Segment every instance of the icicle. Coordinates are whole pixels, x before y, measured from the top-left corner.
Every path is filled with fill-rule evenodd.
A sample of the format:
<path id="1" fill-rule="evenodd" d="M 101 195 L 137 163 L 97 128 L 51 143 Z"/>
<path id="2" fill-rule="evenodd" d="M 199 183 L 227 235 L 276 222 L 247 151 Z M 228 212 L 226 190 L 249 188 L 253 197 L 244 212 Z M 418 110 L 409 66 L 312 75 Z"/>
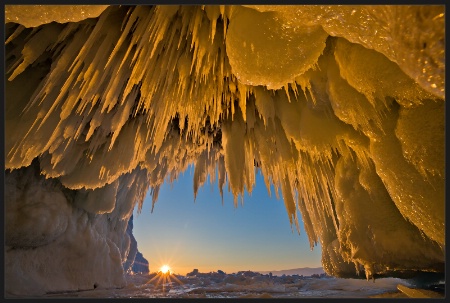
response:
<path id="1" fill-rule="evenodd" d="M 6 45 L 21 34 L 25 28 L 24 26 L 19 24 L 15 30 L 13 34 L 11 34 L 5 42 L 5 46 Z"/>
<path id="2" fill-rule="evenodd" d="M 238 81 L 239 99 L 239 104 L 238 102 L 241 111 L 244 122 L 246 122 L 246 113 L 247 93 L 247 89 L 246 85 L 242 84 L 239 82 Z"/>
<path id="3" fill-rule="evenodd" d="M 219 18 L 222 13 L 220 6 L 212 5 L 214 6 L 206 6 L 205 9 L 207 15 L 209 20 L 211 21 L 211 36 L 210 34 L 211 45 L 214 41 L 214 40 L 216 29 L 217 19 Z"/>

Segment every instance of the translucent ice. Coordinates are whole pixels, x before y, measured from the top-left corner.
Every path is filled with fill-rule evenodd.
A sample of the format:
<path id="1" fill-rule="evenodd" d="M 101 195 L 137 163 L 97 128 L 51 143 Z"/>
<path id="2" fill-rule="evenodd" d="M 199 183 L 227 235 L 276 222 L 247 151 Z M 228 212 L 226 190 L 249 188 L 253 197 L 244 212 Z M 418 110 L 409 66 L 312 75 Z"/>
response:
<path id="1" fill-rule="evenodd" d="M 160 187 L 165 181 L 171 182 L 191 165 L 195 165 L 194 196 L 207 179 L 216 180 L 222 194 L 226 183 L 237 201 L 255 186 L 255 166 L 262 171 L 268 192 L 283 197 L 289 220 L 298 230 L 302 219 L 312 249 L 319 243 L 322 247 L 322 264 L 328 274 L 345 277 L 386 275 L 407 270 L 443 271 L 445 249 L 444 152 L 445 99 L 444 6 L 180 6 L 101 6 L 80 14 L 79 6 L 67 6 L 64 12 L 51 6 L 24 10 L 17 6 L 6 6 L 5 77 L 5 118 L 6 290 L 11 293 L 32 293 L 89 288 L 124 286 L 122 263 L 128 267 L 135 249 L 125 229 L 136 205 L 139 210 L 149 189 L 156 204 Z M 85 280 L 85 273 L 96 267 L 96 274 Z M 74 261 L 79 255 L 90 256 L 80 261 Z"/>
<path id="2" fill-rule="evenodd" d="M 107 5 L 5 5 L 5 22 L 10 22 L 19 23 L 27 27 L 36 27 L 40 25 L 56 21 L 60 23 L 75 22 L 89 18 L 94 18 L 99 16 L 107 7 Z"/>

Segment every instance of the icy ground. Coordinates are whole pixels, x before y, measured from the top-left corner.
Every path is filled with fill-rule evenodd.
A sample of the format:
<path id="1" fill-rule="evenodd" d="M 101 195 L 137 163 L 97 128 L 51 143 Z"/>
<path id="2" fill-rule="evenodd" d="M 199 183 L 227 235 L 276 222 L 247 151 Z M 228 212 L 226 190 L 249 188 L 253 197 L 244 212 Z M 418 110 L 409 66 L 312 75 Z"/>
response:
<path id="1" fill-rule="evenodd" d="M 127 276 L 127 287 L 120 289 L 99 289 L 69 293 L 49 294 L 44 297 L 114 298 L 159 298 L 163 297 L 174 298 L 291 298 L 314 297 L 342 297 L 346 298 L 377 297 L 407 297 L 398 291 L 397 285 L 411 286 L 407 281 L 396 278 L 385 278 L 368 281 L 364 279 L 341 279 L 323 275 L 308 276 L 304 277 L 296 275 L 290 276 L 271 276 L 248 271 L 235 274 L 220 274 L 216 272 L 191 276 L 171 275 L 163 284 L 163 276 L 156 276 L 156 274 L 144 275 L 137 274 Z"/>

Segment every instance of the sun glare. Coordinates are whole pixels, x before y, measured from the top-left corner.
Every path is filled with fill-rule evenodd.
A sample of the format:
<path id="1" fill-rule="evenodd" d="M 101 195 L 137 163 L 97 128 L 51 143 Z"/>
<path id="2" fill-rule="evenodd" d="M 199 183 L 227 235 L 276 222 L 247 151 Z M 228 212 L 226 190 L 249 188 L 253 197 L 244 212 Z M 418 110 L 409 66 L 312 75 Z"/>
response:
<path id="1" fill-rule="evenodd" d="M 172 285 L 170 284 L 176 282 L 180 285 L 184 285 L 183 284 L 176 276 L 176 275 L 171 273 L 171 271 L 170 267 L 166 264 L 162 265 L 164 266 L 161 266 L 158 272 L 151 275 L 153 276 L 148 282 L 147 280 L 146 284 L 153 284 L 154 286 L 158 288 L 158 287 L 162 288 L 163 294 L 165 291 L 165 287 L 168 285 Z"/>
<path id="2" fill-rule="evenodd" d="M 170 271 L 170 267 L 167 265 L 163 265 L 160 269 L 160 271 L 164 274 L 169 273 Z"/>

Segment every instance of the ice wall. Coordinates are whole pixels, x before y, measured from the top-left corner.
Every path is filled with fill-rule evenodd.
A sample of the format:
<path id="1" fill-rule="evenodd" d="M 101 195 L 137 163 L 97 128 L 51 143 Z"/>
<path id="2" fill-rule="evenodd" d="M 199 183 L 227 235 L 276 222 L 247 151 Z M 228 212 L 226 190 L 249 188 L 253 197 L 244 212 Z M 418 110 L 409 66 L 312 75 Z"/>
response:
<path id="1" fill-rule="evenodd" d="M 136 245 L 130 245 L 130 237 L 126 232 L 128 220 L 132 213 L 136 200 L 143 200 L 146 188 L 145 184 L 146 172 L 138 168 L 133 171 L 118 178 L 115 195 L 103 197 L 100 190 L 72 190 L 65 187 L 57 179 L 47 178 L 40 174 L 39 159 L 34 159 L 30 166 L 14 170 L 6 173 L 5 192 L 5 275 L 5 290 L 8 295 L 40 295 L 51 292 L 86 290 L 96 288 L 122 287 L 126 285 L 122 264 L 127 260 L 130 250 L 136 249 Z M 102 199 L 114 202 L 113 209 L 104 215 L 90 207 L 86 208 L 86 201 L 102 202 Z"/>
<path id="2" fill-rule="evenodd" d="M 235 197 L 235 205 L 245 191 L 251 192 L 255 182 L 255 169 L 262 170 L 268 191 L 273 183 L 277 195 L 282 195 L 290 222 L 296 226 L 303 221 L 312 248 L 319 243 L 322 247 L 322 262 L 326 273 L 341 277 L 387 275 L 405 270 L 443 271 L 445 243 L 444 196 L 444 18 L 444 6 L 119 6 L 110 6 L 97 18 L 61 24 L 53 22 L 29 29 L 15 23 L 6 23 L 5 59 L 6 73 L 5 135 L 6 159 L 6 269 L 9 293 L 25 293 L 31 284 L 37 292 L 90 288 L 95 284 L 111 287 L 123 286 L 122 264 L 135 253 L 125 230 L 135 204 L 140 208 L 146 191 L 150 190 L 156 204 L 160 184 L 172 181 L 191 164 L 195 164 L 194 193 L 209 178 L 214 181 L 217 175 L 220 192 L 226 184 Z M 74 254 L 73 246 L 82 250 L 70 260 L 83 257 L 75 271 L 65 257 Z M 94 265 L 100 267 L 98 276 L 83 279 Z M 28 199 L 21 197 L 24 188 L 33 188 L 40 195 L 30 194 Z M 59 259 L 48 266 L 49 256 L 58 253 Z M 71 278 L 54 280 L 68 272 Z M 94 244 L 80 246 L 85 239 Z"/>

